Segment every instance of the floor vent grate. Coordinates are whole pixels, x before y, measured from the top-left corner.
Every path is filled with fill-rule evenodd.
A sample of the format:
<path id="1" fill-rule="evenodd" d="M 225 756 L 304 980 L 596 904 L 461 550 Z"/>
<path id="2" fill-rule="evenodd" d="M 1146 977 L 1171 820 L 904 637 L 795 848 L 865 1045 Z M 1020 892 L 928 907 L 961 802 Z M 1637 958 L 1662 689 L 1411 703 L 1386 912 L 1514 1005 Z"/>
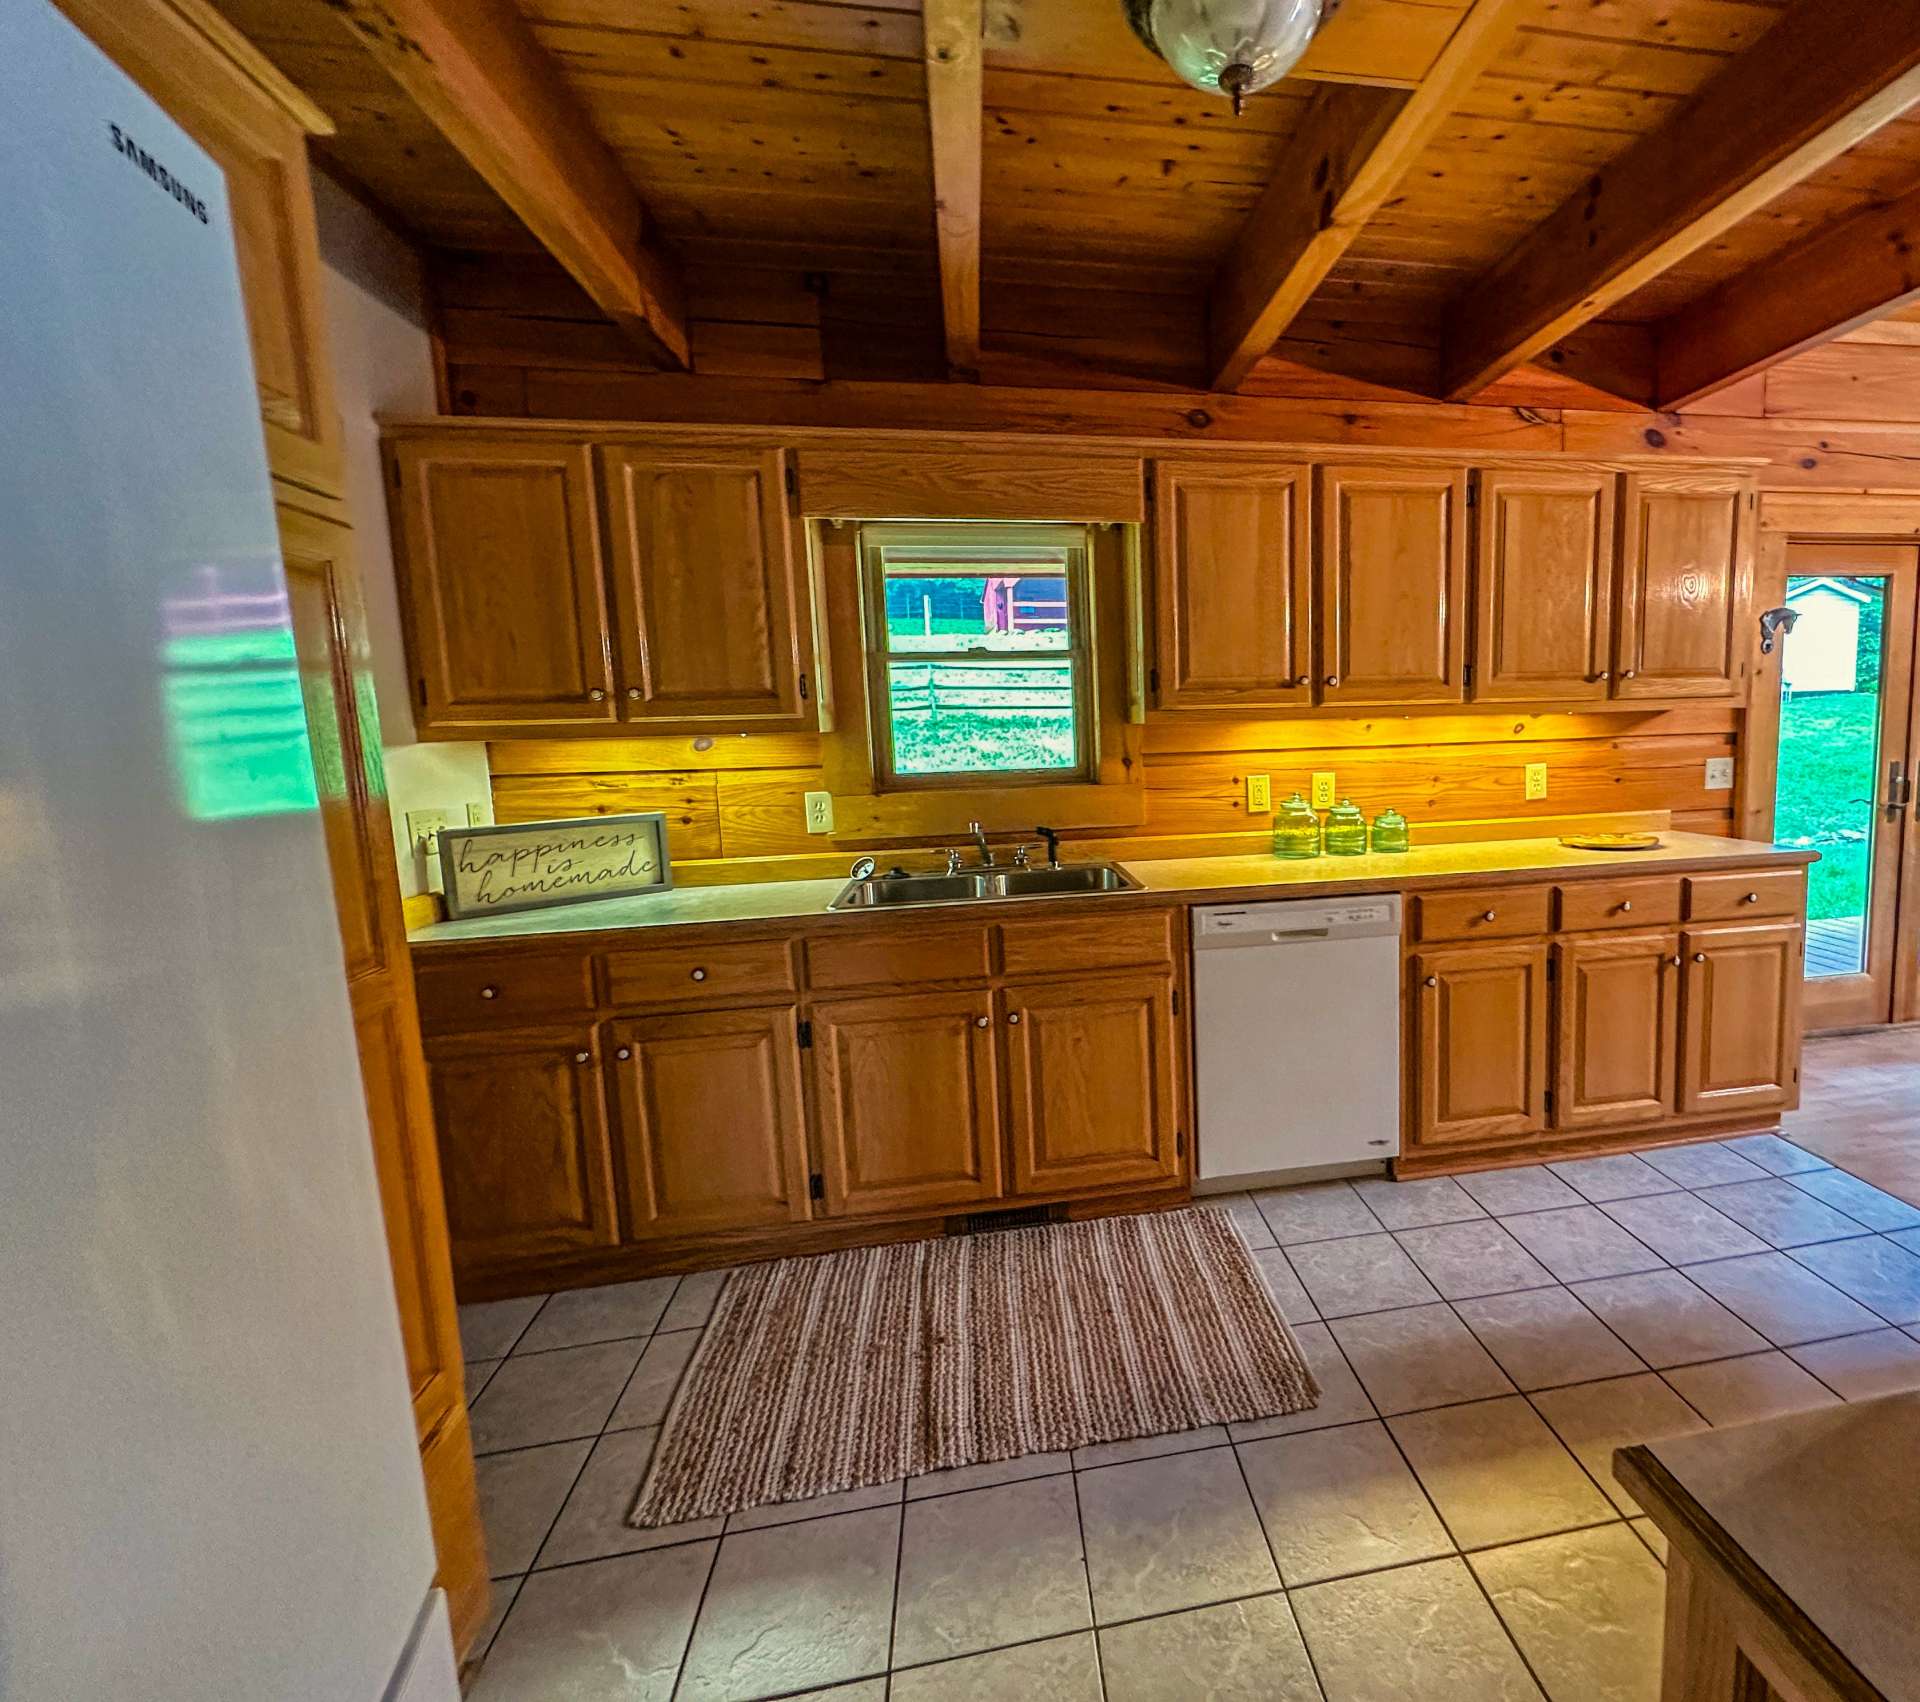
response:
<path id="1" fill-rule="evenodd" d="M 949 1222 L 949 1234 L 975 1234 L 1040 1226 L 1064 1220 L 1064 1209 L 1058 1206 L 1039 1205 L 1035 1206 L 969 1214 Z"/>

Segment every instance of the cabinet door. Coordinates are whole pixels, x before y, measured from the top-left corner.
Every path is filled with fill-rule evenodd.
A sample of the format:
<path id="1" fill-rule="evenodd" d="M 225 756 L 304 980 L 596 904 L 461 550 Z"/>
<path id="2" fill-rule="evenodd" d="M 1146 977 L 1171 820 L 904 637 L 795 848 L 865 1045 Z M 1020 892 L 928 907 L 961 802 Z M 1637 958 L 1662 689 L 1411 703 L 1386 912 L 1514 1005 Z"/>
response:
<path id="1" fill-rule="evenodd" d="M 612 1164 L 598 1059 L 590 1031 L 571 1027 L 471 1033 L 432 1040 L 427 1055 L 456 1269 L 609 1245 L 617 1241 Z"/>
<path id="2" fill-rule="evenodd" d="M 1155 644 L 1160 707 L 1289 707 L 1312 702 L 1308 541 L 1309 470 L 1303 465 L 1224 465 L 1159 461 L 1155 469 Z"/>
<path id="3" fill-rule="evenodd" d="M 1008 986 L 1004 992 L 1014 1192 L 1027 1194 L 1164 1182 L 1180 1170 L 1171 980 L 1163 975 L 1122 975 Z"/>
<path id="4" fill-rule="evenodd" d="M 394 530 L 416 698 L 415 715 L 421 731 L 455 733 L 614 723 L 617 716 L 589 449 L 584 445 L 553 441 L 499 442 L 452 434 L 443 439 L 400 438 L 390 446 Z"/>
<path id="5" fill-rule="evenodd" d="M 631 1238 L 783 1224 L 808 1217 L 807 1173 L 795 1014 L 790 1007 L 665 1015 L 613 1022 L 606 1035 L 617 1107 L 617 1143 L 626 1233 Z"/>
<path id="6" fill-rule="evenodd" d="M 1588 701 L 1607 697 L 1610 677 L 1615 554 L 1615 475 L 1606 471 L 1491 471 L 1480 475 L 1475 562 L 1475 668 L 1471 692 L 1476 701 Z"/>
<path id="7" fill-rule="evenodd" d="M 1332 707 L 1464 702 L 1466 471 L 1396 466 L 1355 466 L 1323 468 L 1316 564 L 1321 700 Z"/>
<path id="8" fill-rule="evenodd" d="M 1613 687 L 1616 698 L 1722 698 L 1740 695 L 1745 687 L 1746 629 L 1743 617 L 1751 603 L 1753 486 L 1724 475 L 1629 475 L 1625 482 L 1620 608 Z"/>
<path id="9" fill-rule="evenodd" d="M 1556 1128 L 1573 1130 L 1657 1120 L 1675 1112 L 1679 1033 L 1680 951 L 1678 935 L 1647 933 L 1565 941 L 1556 946 L 1558 1042 L 1553 1121 Z"/>
<path id="10" fill-rule="evenodd" d="M 628 721 L 743 724 L 760 729 L 804 726 L 799 583 L 785 493 L 783 453 L 777 451 L 676 449 L 624 444 L 600 450 L 607 494 L 623 712 Z"/>
<path id="11" fill-rule="evenodd" d="M 1786 1108 L 1798 1103 L 1798 1061 L 1801 1042 L 1802 932 L 1798 924 L 1779 923 L 1687 929 L 1681 938 L 1684 963 L 1680 1111 L 1729 1115 Z"/>
<path id="12" fill-rule="evenodd" d="M 1421 953 L 1412 960 L 1415 983 L 1415 1119 L 1412 1139 L 1423 1146 L 1522 1138 L 1544 1128 L 1547 1097 L 1547 947 L 1541 943 Z"/>
<path id="13" fill-rule="evenodd" d="M 832 1002 L 812 1006 L 814 1101 L 825 1204 L 833 1215 L 941 1210 L 995 1198 L 1003 1194 L 999 1094 L 992 997 L 984 987 Z"/>

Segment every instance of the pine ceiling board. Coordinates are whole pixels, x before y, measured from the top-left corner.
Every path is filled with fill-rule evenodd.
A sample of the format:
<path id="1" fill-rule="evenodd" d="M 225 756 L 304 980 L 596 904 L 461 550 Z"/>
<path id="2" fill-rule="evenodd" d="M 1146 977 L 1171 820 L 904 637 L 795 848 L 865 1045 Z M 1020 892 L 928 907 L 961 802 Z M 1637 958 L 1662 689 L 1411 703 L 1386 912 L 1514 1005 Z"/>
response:
<path id="1" fill-rule="evenodd" d="M 1537 0 L 1525 22 L 1536 29 L 1729 54 L 1750 48 L 1779 17 L 1789 0 Z"/>
<path id="2" fill-rule="evenodd" d="M 1682 96 L 1641 91 L 1588 87 L 1492 72 L 1484 76 L 1468 91 L 1458 111 L 1462 115 L 1551 127 L 1570 127 L 1598 133 L 1618 132 L 1630 138 L 1658 127 L 1686 104 Z"/>
<path id="3" fill-rule="evenodd" d="M 1657 44 L 1522 28 L 1490 69 L 1489 75 L 1685 97 L 1693 94 L 1730 61 L 1730 55 L 1697 50 L 1670 48 Z"/>
<path id="4" fill-rule="evenodd" d="M 1190 127 L 1200 133 L 1227 132 L 1290 134 L 1296 129 L 1315 85 L 1287 78 L 1248 100 L 1244 113 L 1236 120 L 1226 99 L 1194 88 L 1169 74 L 1151 82 L 1143 82 L 988 65 L 985 75 L 984 103 L 987 107 L 1147 125 Z"/>
<path id="5" fill-rule="evenodd" d="M 774 48 L 872 54 L 919 61 L 923 27 L 917 0 L 860 4 L 821 3 L 817 0 L 517 0 L 523 15 L 537 25 L 570 25 L 616 33 L 637 31 L 717 42 L 744 42 Z"/>
<path id="6" fill-rule="evenodd" d="M 990 177 L 1014 186 L 1074 186 L 1088 193 L 1109 195 L 1160 194 L 1219 186 L 1255 190 L 1263 189 L 1286 138 L 1255 131 L 1203 131 L 1173 126 L 1149 126 L 994 108 L 985 113 L 985 168 Z"/>
<path id="7" fill-rule="evenodd" d="M 569 25 L 535 24 L 534 36 L 562 67 L 578 89 L 592 88 L 594 78 L 637 78 L 713 89 L 711 98 L 724 101 L 736 90 L 779 90 L 802 94 L 897 101 L 924 106 L 927 82 L 921 62 L 877 55 L 790 49 L 762 45 L 712 41 L 639 31 L 612 31 Z M 608 93 L 618 86 L 609 80 Z"/>

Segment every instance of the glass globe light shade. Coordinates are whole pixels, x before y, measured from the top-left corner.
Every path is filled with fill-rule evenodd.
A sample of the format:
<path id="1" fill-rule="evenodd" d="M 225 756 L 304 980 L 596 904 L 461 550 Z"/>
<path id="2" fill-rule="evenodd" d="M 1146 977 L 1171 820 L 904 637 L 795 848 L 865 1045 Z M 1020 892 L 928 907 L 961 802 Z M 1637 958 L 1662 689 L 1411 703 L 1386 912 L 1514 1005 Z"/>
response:
<path id="1" fill-rule="evenodd" d="M 1128 0 L 1128 12 L 1138 33 L 1185 81 L 1202 90 L 1227 94 L 1238 115 L 1248 94 L 1265 88 L 1286 74 L 1303 55 L 1330 6 L 1319 0 Z"/>

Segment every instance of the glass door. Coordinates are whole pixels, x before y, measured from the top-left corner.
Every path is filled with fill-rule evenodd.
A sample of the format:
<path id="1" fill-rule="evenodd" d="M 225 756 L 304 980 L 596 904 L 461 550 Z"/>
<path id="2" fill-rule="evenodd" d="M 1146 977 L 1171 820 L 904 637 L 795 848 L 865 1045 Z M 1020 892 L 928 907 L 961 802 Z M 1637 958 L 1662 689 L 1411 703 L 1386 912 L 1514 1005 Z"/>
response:
<path id="1" fill-rule="evenodd" d="M 1914 797 L 1913 688 L 1915 585 L 1920 552 L 1905 547 L 1796 543 L 1789 548 L 1786 605 L 1798 619 L 1781 647 L 1781 700 L 1774 835 L 1778 842 L 1819 852 L 1809 876 L 1804 1009 L 1809 1031 L 1893 1021 L 1898 997 L 1910 996 L 1897 970 L 1912 929 L 1902 925 L 1901 905 L 1915 906 L 1912 881 L 1906 879 Z"/>

